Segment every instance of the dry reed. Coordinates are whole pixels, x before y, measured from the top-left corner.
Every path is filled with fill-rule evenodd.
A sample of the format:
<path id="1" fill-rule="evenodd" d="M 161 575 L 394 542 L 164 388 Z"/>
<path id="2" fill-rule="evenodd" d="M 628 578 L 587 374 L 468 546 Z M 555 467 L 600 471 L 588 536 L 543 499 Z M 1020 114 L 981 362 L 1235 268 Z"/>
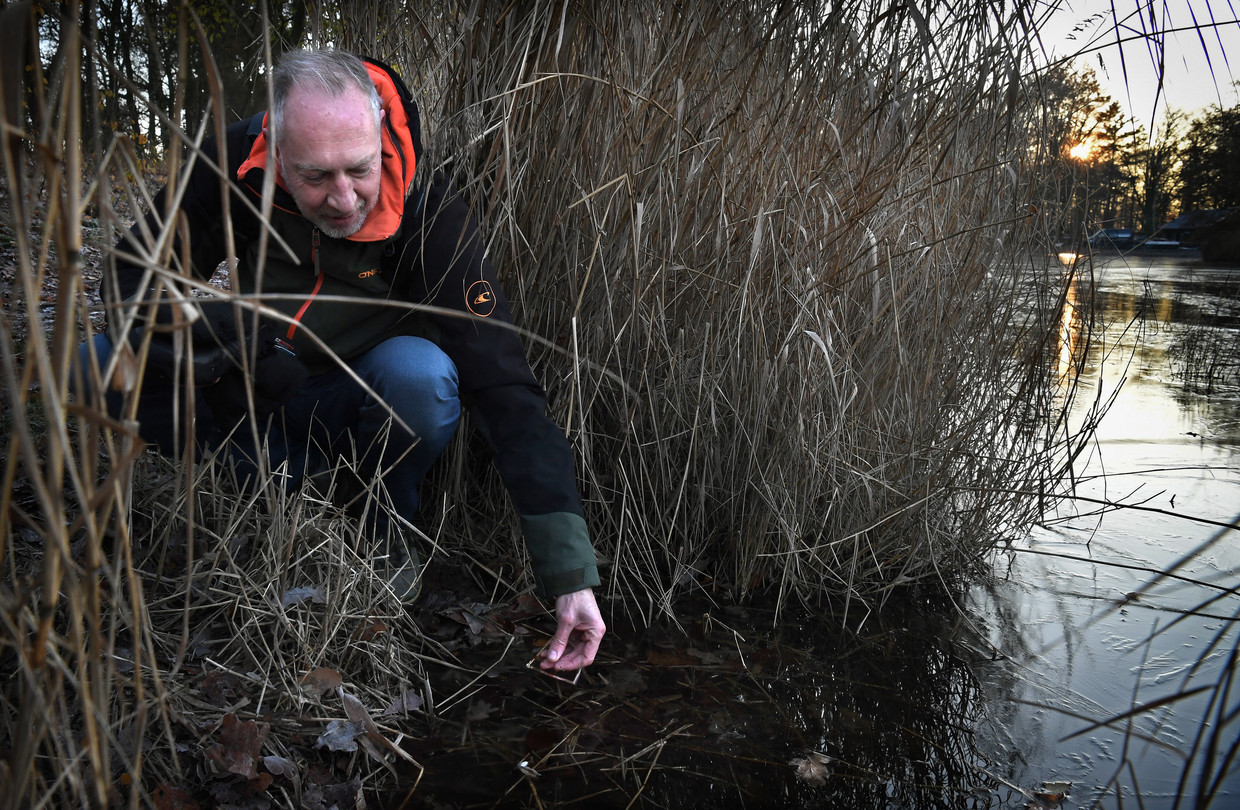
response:
<path id="1" fill-rule="evenodd" d="M 1026 122 L 1013 106 L 1028 103 L 1016 78 L 1020 25 L 987 6 L 934 19 L 935 39 L 912 7 L 889 13 L 880 3 L 854 2 L 761 9 L 729 2 L 670 11 L 656 4 L 607 7 L 518 5 L 488 12 L 444 36 L 446 64 L 470 66 L 443 89 L 444 129 L 471 127 L 451 165 L 477 199 L 521 320 L 558 347 L 535 352 L 556 411 L 580 451 L 585 492 L 607 570 L 607 592 L 645 619 L 668 612 L 676 594 L 700 586 L 726 600 L 762 591 L 815 604 L 874 607 L 903 585 L 953 583 L 973 572 L 989 550 L 1037 515 L 1039 498 L 1012 497 L 1013 490 L 1053 495 L 1062 438 L 1039 432 L 1054 384 L 1042 363 L 1055 355 L 1061 278 L 1015 262 L 1009 250 L 1027 246 L 1031 192 Z M 1041 296 L 1025 296 L 1033 274 Z"/>

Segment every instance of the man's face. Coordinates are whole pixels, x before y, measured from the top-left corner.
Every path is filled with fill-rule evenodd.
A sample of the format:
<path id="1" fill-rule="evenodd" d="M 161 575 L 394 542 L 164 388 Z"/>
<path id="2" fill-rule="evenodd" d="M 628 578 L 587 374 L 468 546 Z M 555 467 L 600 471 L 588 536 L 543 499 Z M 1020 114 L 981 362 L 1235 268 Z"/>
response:
<path id="1" fill-rule="evenodd" d="M 324 233 L 333 238 L 343 238 L 357 233 L 378 200 L 380 188 L 381 136 L 366 96 L 358 89 L 334 98 L 317 89 L 304 89 L 294 87 L 286 99 L 282 132 L 277 134 L 276 160 L 286 184 L 302 213 Z"/>

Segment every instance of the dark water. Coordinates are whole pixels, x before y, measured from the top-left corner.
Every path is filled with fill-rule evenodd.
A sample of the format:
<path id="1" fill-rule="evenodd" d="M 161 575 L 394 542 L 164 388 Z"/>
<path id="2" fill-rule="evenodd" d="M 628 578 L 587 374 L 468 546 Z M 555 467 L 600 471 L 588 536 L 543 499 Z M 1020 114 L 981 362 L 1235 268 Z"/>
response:
<path id="1" fill-rule="evenodd" d="M 1078 496 L 1016 550 L 996 561 L 995 577 L 966 594 L 964 616 L 951 605 L 913 598 L 867 620 L 862 633 L 845 635 L 816 619 L 786 614 L 776 627 L 770 611 L 721 607 L 706 600 L 681 606 L 684 628 L 635 629 L 614 615 L 607 656 L 574 686 L 556 681 L 524 667 L 532 653 L 529 637 L 505 635 L 526 626 L 520 618 L 493 614 L 497 633 L 474 624 L 469 646 L 456 651 L 488 674 L 439 671 L 434 693 L 447 697 L 421 739 L 406 745 L 427 769 L 406 807 L 698 807 L 945 808 L 1148 807 L 1196 806 L 1197 781 L 1180 785 L 1185 768 L 1194 780 L 1220 757 L 1184 754 L 1208 747 L 1196 735 L 1220 727 L 1224 746 L 1240 741 L 1240 722 L 1201 721 L 1216 694 L 1210 688 L 1108 727 L 1088 728 L 1142 704 L 1215 683 L 1236 670 L 1235 640 L 1240 538 L 1218 528 L 1240 513 L 1240 388 L 1237 384 L 1240 284 L 1234 271 L 1181 264 L 1165 258 L 1136 264 L 1114 261 L 1082 273 L 1064 322 L 1065 351 L 1081 351 L 1088 315 L 1106 327 L 1089 348 L 1078 417 L 1084 419 L 1096 395 L 1115 396 L 1092 448 L 1080 458 Z M 464 622 L 435 613 L 433 586 L 420 625 L 430 636 L 459 642 Z M 1240 807 L 1240 774 L 1220 776 L 1214 808 Z M 1153 570 L 1177 565 L 1179 578 L 1150 584 Z M 1093 501 L 1123 501 L 1141 507 L 1106 511 Z M 1220 701 L 1233 712 L 1240 701 L 1234 692 Z"/>
<path id="2" fill-rule="evenodd" d="M 1240 271 L 1165 258 L 1111 259 L 1083 269 L 1075 291 L 1076 310 L 1065 313 L 1065 337 L 1079 337 L 1083 320 L 1091 311 L 1105 329 L 1087 357 L 1087 386 L 1078 400 L 1078 419 L 1093 401 L 1114 398 L 1079 469 L 1078 503 L 1066 505 L 1055 522 L 1034 532 L 1021 552 L 999 562 L 1004 578 L 974 592 L 971 609 L 986 621 L 991 641 L 1009 658 L 1001 666 L 977 671 L 991 693 L 1008 692 L 1009 705 L 989 715 L 982 729 L 993 747 L 1020 753 L 1009 778 L 1028 785 L 1043 777 L 1070 780 L 1076 806 L 1192 806 L 1201 796 L 1202 732 L 1218 731 L 1225 746 L 1240 740 L 1240 724 L 1204 720 L 1216 695 L 1212 690 L 1133 717 L 1130 729 L 1122 723 L 1081 733 L 1089 724 L 1194 688 L 1209 687 L 1235 673 L 1236 614 L 1240 604 L 1228 590 L 1240 585 L 1240 535 L 1220 528 L 1240 515 Z M 1220 775 L 1214 807 L 1240 807 L 1240 772 Z M 1147 569 L 1166 570 L 1178 564 L 1177 578 L 1155 581 Z M 1138 506 L 1099 514 L 1100 503 L 1116 501 Z M 1234 691 L 1221 702 L 1234 712 L 1239 702 Z"/>
<path id="3" fill-rule="evenodd" d="M 870 620 L 861 636 L 841 636 L 836 628 L 787 613 L 773 630 L 773 613 L 753 608 L 720 609 L 705 601 L 680 606 L 689 619 L 682 630 L 655 628 L 640 630 L 613 622 L 610 655 L 574 687 L 524 669 L 530 651 L 509 649 L 480 683 L 462 672 L 436 683 L 437 694 L 453 694 L 466 687 L 475 722 L 446 721 L 410 749 L 428 771 L 409 806 L 439 807 L 544 806 L 709 808 L 754 807 L 998 807 L 1011 792 L 989 776 L 974 727 L 987 715 L 985 682 L 977 677 L 990 663 L 979 636 L 958 624 L 948 605 L 912 602 Z M 521 774 L 520 763 L 538 772 L 536 779 Z"/>

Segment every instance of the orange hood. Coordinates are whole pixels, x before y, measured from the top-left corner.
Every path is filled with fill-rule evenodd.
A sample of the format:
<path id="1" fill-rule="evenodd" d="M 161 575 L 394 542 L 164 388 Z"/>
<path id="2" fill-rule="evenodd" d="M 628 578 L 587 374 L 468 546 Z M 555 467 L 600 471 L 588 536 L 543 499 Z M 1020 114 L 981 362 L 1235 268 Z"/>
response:
<path id="1" fill-rule="evenodd" d="M 377 90 L 385 113 L 385 124 L 381 127 L 382 157 L 380 193 L 378 201 L 359 231 L 347 239 L 366 242 L 384 240 L 396 233 L 401 223 L 406 192 L 412 181 L 416 167 L 415 150 L 406 109 L 392 80 L 382 68 L 367 62 L 366 67 Z M 249 155 L 236 172 L 238 180 L 243 180 L 248 172 L 255 169 L 266 170 L 268 162 L 267 114 L 263 114 L 263 130 L 254 142 Z M 276 166 L 276 184 L 287 192 L 288 187 Z"/>

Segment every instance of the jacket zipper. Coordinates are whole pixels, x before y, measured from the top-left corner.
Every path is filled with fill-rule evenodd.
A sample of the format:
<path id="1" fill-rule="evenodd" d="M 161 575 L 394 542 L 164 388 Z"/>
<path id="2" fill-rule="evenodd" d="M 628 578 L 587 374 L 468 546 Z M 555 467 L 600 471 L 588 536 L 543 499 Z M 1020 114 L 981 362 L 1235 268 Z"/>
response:
<path id="1" fill-rule="evenodd" d="M 312 232 L 312 261 L 316 277 L 315 285 L 309 296 L 302 305 L 290 324 L 286 334 L 286 340 L 292 340 L 302 318 L 321 289 L 323 282 L 323 274 L 320 264 L 319 252 L 320 240 L 320 233 L 316 226 Z"/>

